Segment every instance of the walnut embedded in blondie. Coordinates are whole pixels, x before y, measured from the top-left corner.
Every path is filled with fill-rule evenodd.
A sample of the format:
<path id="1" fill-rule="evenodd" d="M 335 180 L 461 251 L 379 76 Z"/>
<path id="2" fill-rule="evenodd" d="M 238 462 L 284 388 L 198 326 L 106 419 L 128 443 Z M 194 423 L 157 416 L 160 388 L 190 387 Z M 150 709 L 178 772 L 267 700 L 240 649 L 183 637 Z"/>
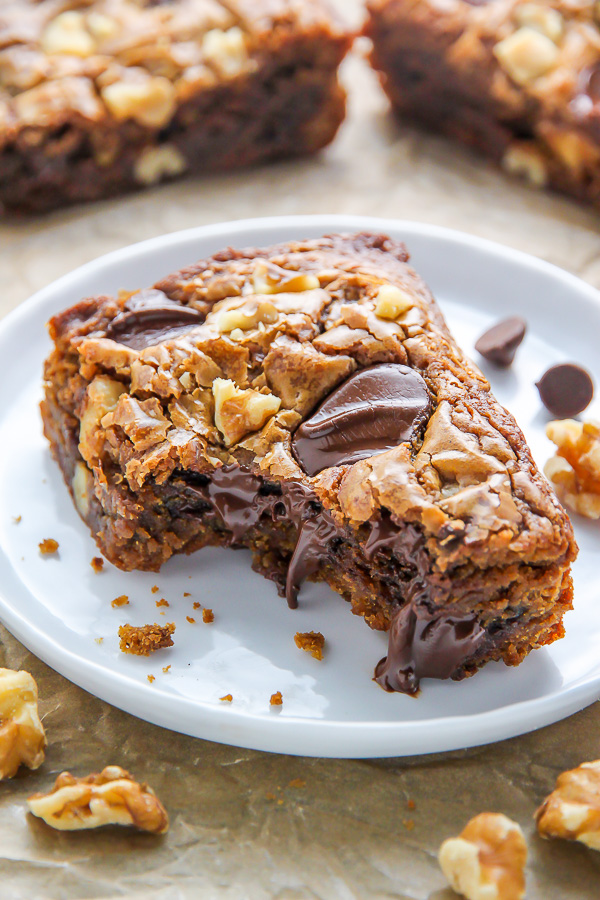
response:
<path id="1" fill-rule="evenodd" d="M 174 623 L 167 623 L 161 626 L 155 623 L 154 625 L 134 626 L 127 624 L 119 627 L 120 648 L 122 652 L 143 656 L 148 656 L 157 650 L 173 646 L 172 636 L 176 627 Z"/>

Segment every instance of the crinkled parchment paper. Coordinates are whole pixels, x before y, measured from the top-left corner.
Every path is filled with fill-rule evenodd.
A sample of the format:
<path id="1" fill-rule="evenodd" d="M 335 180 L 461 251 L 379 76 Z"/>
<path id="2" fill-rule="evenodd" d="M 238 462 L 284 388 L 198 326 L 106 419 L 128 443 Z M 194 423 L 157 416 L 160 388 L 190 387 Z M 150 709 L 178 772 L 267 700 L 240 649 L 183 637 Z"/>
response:
<path id="1" fill-rule="evenodd" d="M 174 734 L 132 718 L 87 694 L 41 664 L 0 627 L 0 665 L 30 670 L 38 681 L 49 746 L 45 766 L 0 785 L 0 900 L 75 900 L 125 898 L 172 900 L 195 898 L 306 900 L 451 900 L 435 858 L 442 839 L 459 832 L 470 816 L 491 808 L 517 819 L 527 834 L 531 857 L 528 878 L 530 900 L 596 898 L 600 891 L 600 854 L 576 845 L 542 841 L 535 836 L 532 813 L 562 770 L 600 756 L 600 704 L 538 733 L 485 748 L 406 760 L 344 761 L 293 758 L 237 749 Z M 0 224 L 0 313 L 6 313 L 35 290 L 78 265 L 105 252 L 151 236 L 204 223 L 268 214 L 335 212 L 411 218 L 454 227 L 518 247 L 571 270 L 600 287 L 600 216 L 568 201 L 532 191 L 510 181 L 460 147 L 394 124 L 373 76 L 357 54 L 343 70 L 352 94 L 349 117 L 333 147 L 316 159 L 177 184 L 115 202 L 67 210 L 42 219 Z M 81 776 L 113 762 L 152 784 L 170 812 L 172 828 L 163 839 L 115 828 L 93 833 L 57 834 L 26 813 L 25 797 L 50 786 L 58 772 L 67 769 Z M 339 1 L 354 12 L 358 0 Z"/>

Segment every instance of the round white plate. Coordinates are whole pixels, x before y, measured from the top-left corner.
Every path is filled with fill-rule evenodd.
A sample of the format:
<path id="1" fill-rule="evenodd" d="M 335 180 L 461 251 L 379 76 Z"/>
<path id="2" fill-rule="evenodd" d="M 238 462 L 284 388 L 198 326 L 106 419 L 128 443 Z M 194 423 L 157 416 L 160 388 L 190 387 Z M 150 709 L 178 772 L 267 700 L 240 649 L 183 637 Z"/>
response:
<path id="1" fill-rule="evenodd" d="M 558 720 L 600 696 L 600 557 L 597 524 L 574 520 L 581 551 L 575 569 L 575 610 L 566 615 L 567 638 L 531 655 L 515 670 L 493 663 L 464 683 L 424 680 L 419 699 L 384 692 L 371 679 L 375 663 L 385 654 L 387 639 L 350 614 L 347 604 L 321 584 L 303 588 L 298 611 L 290 611 L 271 583 L 251 571 L 248 552 L 210 549 L 170 560 L 159 574 L 121 572 L 108 564 L 100 575 L 93 572 L 89 562 L 98 550 L 76 512 L 43 437 L 38 410 L 43 360 L 51 348 L 44 324 L 51 315 L 86 296 L 148 286 L 160 277 L 226 246 L 263 245 L 339 231 L 378 230 L 406 240 L 415 267 L 431 286 L 460 345 L 470 354 L 477 335 L 498 317 L 519 313 L 529 321 L 529 332 L 511 371 L 485 369 L 497 396 L 516 416 L 540 466 L 553 451 L 543 432 L 546 420 L 533 382 L 553 363 L 573 358 L 595 372 L 600 321 L 600 296 L 594 289 L 559 269 L 515 251 L 463 234 L 416 223 L 351 217 L 322 216 L 251 220 L 199 228 L 144 242 L 98 259 L 45 288 L 0 324 L 0 619 L 19 640 L 55 669 L 96 696 L 151 722 L 206 739 L 270 751 L 319 756 L 358 757 L 404 755 L 449 750 L 510 737 Z M 117 626 L 126 622 L 138 625 L 153 622 L 176 622 L 175 646 L 146 658 L 123 655 L 118 648 Z M 295 632 L 318 630 L 326 636 L 326 657 L 321 663 L 295 647 Z M 59 555 L 41 557 L 37 544 L 45 538 L 59 540 Z M 194 601 L 214 610 L 214 624 L 205 625 Z M 112 609 L 112 599 L 127 593 L 131 605 Z M 283 707 L 270 707 L 270 695 L 283 693 Z M 154 604 L 163 597 L 171 604 L 163 610 Z M 231 693 L 232 704 L 218 699 Z"/>

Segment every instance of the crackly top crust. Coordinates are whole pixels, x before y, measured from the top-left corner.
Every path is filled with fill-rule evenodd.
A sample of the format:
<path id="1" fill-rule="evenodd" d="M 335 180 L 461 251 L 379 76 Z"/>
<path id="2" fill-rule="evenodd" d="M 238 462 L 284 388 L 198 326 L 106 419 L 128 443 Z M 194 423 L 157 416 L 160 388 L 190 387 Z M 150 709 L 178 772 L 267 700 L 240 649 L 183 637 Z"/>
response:
<path id="1" fill-rule="evenodd" d="M 54 318 L 49 325 L 59 354 L 79 377 L 80 454 L 102 483 L 110 472 L 120 471 L 133 493 L 152 478 L 161 484 L 180 469 L 206 473 L 235 459 L 274 479 L 291 479 L 309 485 L 338 522 L 356 528 L 387 509 L 397 523 L 411 522 L 423 532 L 438 570 L 445 571 L 468 562 L 483 568 L 525 561 L 540 564 L 570 556 L 574 545 L 569 520 L 534 463 L 523 436 L 512 416 L 496 401 L 483 374 L 460 352 L 427 288 L 408 264 L 405 246 L 382 235 L 357 234 L 283 244 L 267 249 L 227 250 L 158 282 L 153 293 L 87 300 Z M 291 453 L 291 433 L 330 391 L 354 370 L 381 362 L 408 364 L 421 373 L 431 394 L 433 411 L 422 435 L 387 452 L 353 464 L 328 468 L 309 479 Z M 146 297 L 198 311 L 198 324 L 188 323 L 156 345 L 138 349 L 105 337 L 107 331 L 117 334 L 125 310 Z"/>
<path id="2" fill-rule="evenodd" d="M 324 0 L 170 0 L 85 0 L 76 4 L 69 0 L 4 0 L 0 5 L 0 146 L 26 129 L 34 142 L 36 128 L 57 127 L 73 118 L 96 125 L 131 120 L 149 128 L 160 128 L 168 122 L 175 107 L 199 91 L 253 72 L 269 54 L 286 43 L 291 35 L 301 33 L 314 42 L 325 35 L 329 40 L 320 49 L 323 65 L 334 69 L 347 44 L 344 30 Z"/>
<path id="3" fill-rule="evenodd" d="M 525 134 L 522 123 L 536 121 L 536 133 L 569 168 L 577 168 L 599 161 L 593 145 L 598 143 L 600 119 L 600 17 L 598 4 L 592 0 L 547 0 L 539 3 L 526 0 L 395 0 L 370 0 L 369 7 L 373 17 L 366 30 L 373 34 L 381 26 L 381 36 L 395 31 L 402 35 L 405 22 L 428 35 L 428 43 L 460 78 L 467 94 L 486 97 L 492 112 Z"/>

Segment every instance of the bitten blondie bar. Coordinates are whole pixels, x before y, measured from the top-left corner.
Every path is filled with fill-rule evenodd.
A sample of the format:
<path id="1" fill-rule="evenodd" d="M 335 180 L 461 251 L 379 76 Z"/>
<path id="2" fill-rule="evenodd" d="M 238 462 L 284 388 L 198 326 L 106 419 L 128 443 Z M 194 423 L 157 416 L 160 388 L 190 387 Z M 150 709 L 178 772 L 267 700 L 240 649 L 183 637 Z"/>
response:
<path id="1" fill-rule="evenodd" d="M 536 186 L 548 186 L 600 207 L 600 5 L 592 0 L 546 0 L 539 2 L 517 0 L 370 0 L 366 31 L 373 41 L 372 61 L 396 112 L 406 119 L 449 134 L 489 155 L 508 172 L 521 176 Z"/>
<path id="2" fill-rule="evenodd" d="M 304 579 L 327 581 L 372 628 L 390 631 L 389 652 L 375 673 L 383 687 L 415 693 L 421 676 L 461 679 L 490 659 L 516 665 L 533 649 L 563 636 L 562 616 L 571 606 L 570 564 L 577 553 L 569 519 L 536 467 L 516 421 L 492 396 L 488 382 L 456 345 L 429 290 L 409 266 L 405 246 L 382 235 L 358 234 L 287 243 L 265 249 L 225 250 L 159 282 L 149 290 L 85 300 L 50 320 L 54 350 L 46 364 L 42 410 L 46 434 L 78 509 L 106 556 L 120 568 L 157 570 L 173 553 L 194 551 L 209 544 L 251 548 L 256 570 L 273 579 L 293 607 Z"/>
<path id="3" fill-rule="evenodd" d="M 189 172 L 231 168 L 274 158 L 315 152 L 332 140 L 345 114 L 345 95 L 337 79 L 337 69 L 352 39 L 323 0 L 78 0 L 4 0 L 0 5 L 0 210 L 41 211 L 72 202 L 103 198 Z"/>

